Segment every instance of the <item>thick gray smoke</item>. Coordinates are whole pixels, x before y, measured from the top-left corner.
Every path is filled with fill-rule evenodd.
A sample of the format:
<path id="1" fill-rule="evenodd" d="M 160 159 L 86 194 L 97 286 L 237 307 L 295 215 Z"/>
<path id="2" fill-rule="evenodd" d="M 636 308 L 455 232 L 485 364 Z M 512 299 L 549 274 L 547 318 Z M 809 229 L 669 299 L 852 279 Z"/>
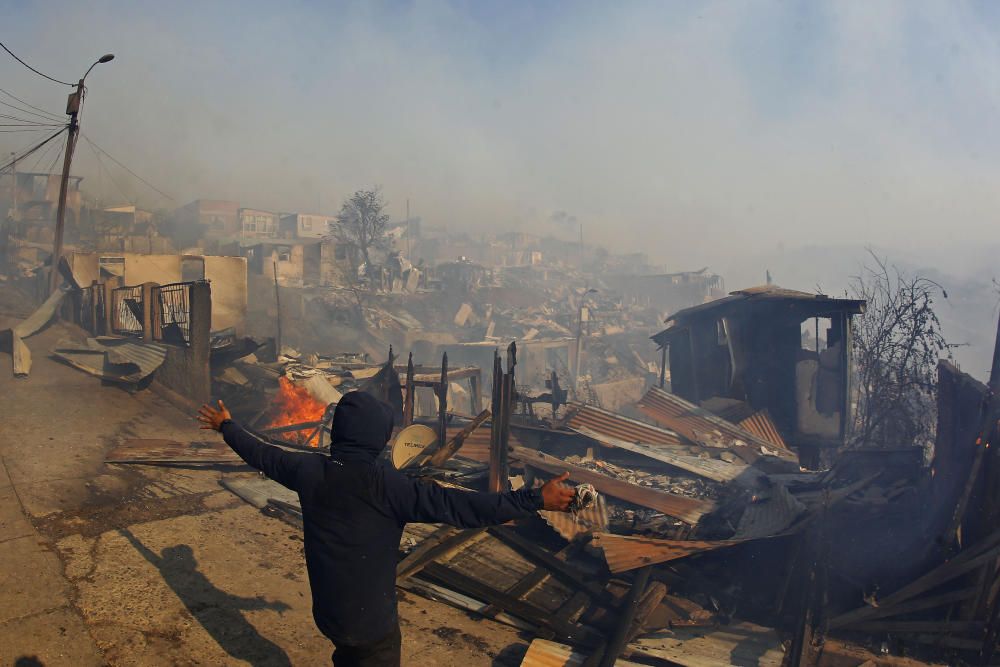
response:
<path id="1" fill-rule="evenodd" d="M 994 37 L 1000 12 L 988 4 L 897 2 L 863 3 L 747 2 L 526 5 L 444 2 L 338 4 L 55 2 L 5 7 L 6 41 L 37 67 L 71 81 L 99 54 L 113 50 L 119 58 L 91 74 L 83 133 L 176 199 L 170 203 L 112 166 L 104 173 L 83 141 L 78 164 L 90 192 L 112 203 L 128 197 L 151 207 L 167 207 L 200 197 L 235 199 L 259 208 L 332 212 L 350 191 L 381 184 L 395 216 L 402 216 L 406 202 L 429 224 L 456 230 L 516 229 L 547 230 L 575 240 L 582 224 L 585 240 L 623 251 L 643 250 L 670 270 L 710 267 L 763 276 L 765 258 L 804 246 L 876 245 L 916 263 L 981 278 L 1000 236 L 994 217 L 1000 203 L 999 46 Z M 0 73 L 6 88 L 47 109 L 61 111 L 66 91 L 2 58 Z M 3 134 L 0 149 L 11 151 L 23 144 L 18 134 Z"/>

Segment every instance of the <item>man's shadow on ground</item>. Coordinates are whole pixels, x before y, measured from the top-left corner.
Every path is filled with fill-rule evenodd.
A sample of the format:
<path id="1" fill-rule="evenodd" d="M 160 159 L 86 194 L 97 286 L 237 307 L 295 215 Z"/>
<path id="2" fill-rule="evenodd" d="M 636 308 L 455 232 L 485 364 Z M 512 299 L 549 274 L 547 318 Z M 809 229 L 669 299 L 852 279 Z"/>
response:
<path id="1" fill-rule="evenodd" d="M 159 556 L 149 549 L 127 529 L 120 529 L 120 533 L 151 563 L 157 567 L 163 579 L 180 599 L 192 615 L 222 648 L 233 658 L 246 661 L 253 665 L 292 666 L 288 656 L 279 646 L 261 635 L 244 617 L 240 610 L 271 609 L 280 612 L 290 609 L 288 605 L 280 601 L 268 602 L 262 597 L 242 597 L 233 595 L 219 589 L 200 571 L 192 548 L 186 543 L 165 548 Z"/>

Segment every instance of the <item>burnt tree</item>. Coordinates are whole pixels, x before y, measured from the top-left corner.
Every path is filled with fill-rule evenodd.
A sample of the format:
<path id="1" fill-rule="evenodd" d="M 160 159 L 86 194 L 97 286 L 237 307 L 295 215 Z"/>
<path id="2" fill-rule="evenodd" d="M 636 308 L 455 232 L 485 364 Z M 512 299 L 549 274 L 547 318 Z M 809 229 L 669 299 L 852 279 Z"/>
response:
<path id="1" fill-rule="evenodd" d="M 933 442 L 935 425 L 935 397 L 938 359 L 944 356 L 950 357 L 950 346 L 943 335 L 933 305 L 938 295 L 948 298 L 945 289 L 933 280 L 919 275 L 908 275 L 871 252 L 872 261 L 864 266 L 860 275 L 854 278 L 850 289 L 854 298 L 867 300 L 867 311 L 854 324 L 855 359 L 857 364 L 857 406 L 851 443 L 856 446 L 883 446 L 928 445 Z"/>
<path id="2" fill-rule="evenodd" d="M 386 205 L 379 188 L 368 190 L 358 190 L 343 204 L 331 231 L 337 242 L 347 247 L 353 270 L 352 280 L 356 281 L 358 277 L 359 259 L 364 267 L 366 276 L 370 276 L 372 271 L 372 255 L 374 251 L 385 251 L 388 246 L 386 227 L 389 221 L 389 216 L 384 210 Z"/>

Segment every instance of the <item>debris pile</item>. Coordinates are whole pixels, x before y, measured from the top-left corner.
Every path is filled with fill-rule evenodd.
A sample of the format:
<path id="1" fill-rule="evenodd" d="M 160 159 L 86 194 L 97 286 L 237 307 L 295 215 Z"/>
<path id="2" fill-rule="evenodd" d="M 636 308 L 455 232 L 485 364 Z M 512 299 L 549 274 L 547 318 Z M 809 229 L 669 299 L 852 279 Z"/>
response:
<path id="1" fill-rule="evenodd" d="M 337 392 L 360 389 L 386 397 L 394 390 L 402 392 L 402 426 L 423 423 L 442 436 L 404 469 L 407 474 L 449 486 L 485 490 L 497 479 L 508 489 L 537 483 L 567 470 L 573 483 L 592 485 L 599 495 L 593 506 L 568 514 L 539 511 L 539 519 L 512 526 L 470 530 L 420 525 L 408 526 L 401 544 L 398 586 L 536 634 L 524 665 L 553 658 L 611 664 L 616 657 L 642 665 L 664 660 L 686 665 L 710 664 L 726 646 L 733 664 L 803 664 L 822 656 L 870 656 L 857 646 L 877 647 L 891 636 L 894 651 L 970 651 L 982 641 L 962 637 L 988 628 L 979 620 L 945 621 L 939 614 L 982 597 L 970 583 L 949 588 L 996 562 L 1000 541 L 994 532 L 970 545 L 928 540 L 943 512 L 899 533 L 899 521 L 913 521 L 930 504 L 957 502 L 954 485 L 947 487 L 907 451 L 848 452 L 836 466 L 822 471 L 804 471 L 767 414 L 730 403 L 698 406 L 654 386 L 630 410 L 637 418 L 578 402 L 559 407 L 547 419 L 520 410 L 517 392 L 509 394 L 509 406 L 482 410 L 475 419 L 448 400 L 455 379 L 478 377 L 478 369 L 436 369 L 371 362 L 362 355 L 305 358 L 287 349 L 270 363 L 253 356 L 238 360 L 216 375 L 220 383 L 231 382 L 233 368 L 249 381 L 301 387 L 318 379 Z M 270 479 L 227 476 L 225 486 L 270 515 L 301 526 L 298 501 Z M 118 462 L 183 464 L 186 451 L 178 444 L 143 440 L 118 448 L 109 459 Z M 185 460 L 192 465 L 238 465 L 231 455 L 192 442 Z M 942 395 L 942 414 L 952 414 L 977 393 Z M 421 386 L 432 389 L 436 411 L 415 410 Z M 288 446 L 287 427 L 258 429 L 276 444 Z M 939 457 L 956 457 L 960 448 L 941 446 Z M 954 472 L 963 466 L 942 459 L 934 464 Z M 939 437 L 963 440 L 953 427 Z M 398 384 L 372 383 L 393 373 Z M 518 365 L 512 345 L 507 371 Z M 738 662 L 744 650 L 758 662 Z M 795 638 L 806 631 L 816 633 L 798 644 Z M 817 616 L 816 595 L 827 600 Z M 497 356 L 494 371 L 507 376 Z M 957 373 L 952 384 L 970 383 Z M 941 488 L 928 497 L 932 480 Z M 316 421 L 298 425 L 316 431 Z"/>

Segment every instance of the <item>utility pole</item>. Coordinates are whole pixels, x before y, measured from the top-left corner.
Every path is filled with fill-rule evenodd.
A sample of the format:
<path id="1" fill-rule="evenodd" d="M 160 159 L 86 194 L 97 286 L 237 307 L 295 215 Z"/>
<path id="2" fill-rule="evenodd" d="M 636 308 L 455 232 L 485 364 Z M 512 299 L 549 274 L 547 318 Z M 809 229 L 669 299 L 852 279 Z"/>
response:
<path id="1" fill-rule="evenodd" d="M 410 213 L 409 200 L 407 197 L 406 202 L 406 219 L 407 223 L 406 227 L 407 245 L 407 259 L 410 259 L 412 263 L 411 254 L 411 230 Z"/>
<path id="2" fill-rule="evenodd" d="M 18 212 L 17 193 L 18 195 L 16 162 L 16 156 L 15 152 L 11 152 L 12 161 L 11 162 L 11 195 L 12 205 L 11 218 L 15 223 L 19 217 Z"/>
<path id="3" fill-rule="evenodd" d="M 114 54 L 106 54 L 97 61 L 93 63 L 84 75 L 78 82 L 76 91 L 68 96 L 66 112 L 70 119 L 66 144 L 57 211 L 55 233 L 50 275 L 49 294 L 55 292 L 59 285 L 59 263 L 62 255 L 65 220 L 65 211 L 69 177 L 73 154 L 79 130 L 79 114 L 82 107 L 85 88 L 84 84 L 86 77 L 97 64 L 105 63 L 114 59 Z"/>
<path id="4" fill-rule="evenodd" d="M 59 285 L 59 263 L 62 255 L 65 221 L 65 214 L 68 184 L 72 159 L 79 128 L 78 118 L 83 96 L 84 82 L 82 78 L 78 83 L 76 92 L 69 95 L 66 112 L 70 117 L 70 121 L 67 131 L 67 136 L 56 218 L 56 225 L 50 275 L 49 294 L 55 292 Z"/>

